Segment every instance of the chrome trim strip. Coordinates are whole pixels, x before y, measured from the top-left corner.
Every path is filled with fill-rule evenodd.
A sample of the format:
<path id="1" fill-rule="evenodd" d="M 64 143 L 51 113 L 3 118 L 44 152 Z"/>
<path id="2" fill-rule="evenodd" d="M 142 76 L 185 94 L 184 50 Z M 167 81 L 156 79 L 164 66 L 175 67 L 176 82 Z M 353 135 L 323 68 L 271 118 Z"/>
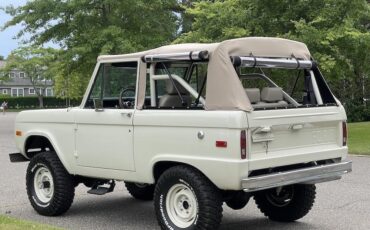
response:
<path id="1" fill-rule="evenodd" d="M 316 116 L 321 116 L 332 115 L 336 115 L 340 113 L 338 112 L 320 112 L 316 113 L 311 113 L 313 114 L 307 113 L 303 114 L 285 115 L 267 116 L 263 116 L 254 118 L 256 120 L 274 119 L 277 118 L 292 118 L 299 117 Z M 263 111 L 265 110 L 260 110 Z"/>
<path id="2" fill-rule="evenodd" d="M 311 184 L 339 179 L 344 174 L 348 173 L 352 171 L 352 161 L 343 161 L 345 162 L 336 163 L 325 165 L 314 166 L 312 167 L 282 172 L 259 176 L 252 177 L 241 180 L 242 185 L 242 189 L 246 192 L 250 192 L 262 190 L 281 186 L 299 183 Z"/>

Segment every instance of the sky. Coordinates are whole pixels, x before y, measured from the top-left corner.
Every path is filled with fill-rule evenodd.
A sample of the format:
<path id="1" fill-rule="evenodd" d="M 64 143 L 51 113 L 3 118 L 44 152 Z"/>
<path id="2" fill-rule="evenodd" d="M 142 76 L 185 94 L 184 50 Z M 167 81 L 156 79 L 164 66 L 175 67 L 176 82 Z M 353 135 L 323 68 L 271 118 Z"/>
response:
<path id="1" fill-rule="evenodd" d="M 20 40 L 12 39 L 16 36 L 17 32 L 23 27 L 21 25 L 17 25 L 12 27 L 11 27 L 2 32 L 0 29 L 0 55 L 5 57 L 9 55 L 9 54 L 12 50 L 17 48 L 19 45 Z M 0 7 L 4 7 L 8 5 L 18 6 L 23 5 L 28 1 L 26 0 L 0 0 Z M 0 10 L 0 27 L 2 27 L 7 21 L 11 19 L 11 16 L 7 15 L 4 11 Z"/>

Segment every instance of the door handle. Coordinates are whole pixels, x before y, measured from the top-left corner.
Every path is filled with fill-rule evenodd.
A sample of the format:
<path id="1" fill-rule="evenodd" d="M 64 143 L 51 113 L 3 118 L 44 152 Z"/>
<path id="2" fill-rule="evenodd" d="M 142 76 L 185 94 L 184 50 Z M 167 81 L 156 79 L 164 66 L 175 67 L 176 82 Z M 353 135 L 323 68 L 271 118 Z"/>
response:
<path id="1" fill-rule="evenodd" d="M 270 126 L 261 126 L 263 127 L 256 128 L 252 133 L 252 142 L 256 143 L 259 142 L 273 141 L 274 140 L 274 136 L 272 132 L 272 130 Z"/>
<path id="2" fill-rule="evenodd" d="M 253 130 L 252 134 L 264 134 L 271 133 L 272 130 L 270 126 L 261 126 L 263 127 L 259 127 L 254 130 Z"/>
<path id="3" fill-rule="evenodd" d="M 299 130 L 303 128 L 305 126 L 302 124 L 294 124 L 293 126 L 292 124 L 290 128 L 293 130 Z"/>
<path id="4" fill-rule="evenodd" d="M 125 116 L 129 118 L 133 117 L 132 116 L 132 112 L 121 112 L 121 115 Z"/>
<path id="5" fill-rule="evenodd" d="M 269 126 L 263 126 L 265 127 L 260 127 L 258 130 L 258 132 L 262 133 L 266 133 L 271 132 L 271 127 Z"/>

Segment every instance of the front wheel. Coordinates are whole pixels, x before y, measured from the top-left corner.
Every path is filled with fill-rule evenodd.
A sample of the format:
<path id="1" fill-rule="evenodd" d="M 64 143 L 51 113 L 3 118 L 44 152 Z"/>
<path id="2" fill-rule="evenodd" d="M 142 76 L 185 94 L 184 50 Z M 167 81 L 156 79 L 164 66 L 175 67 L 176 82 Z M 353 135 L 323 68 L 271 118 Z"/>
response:
<path id="1" fill-rule="evenodd" d="M 32 158 L 28 166 L 27 171 L 26 179 L 27 193 L 32 206 L 39 214 L 47 216 L 56 216 L 65 213 L 70 207 L 74 198 L 74 194 L 75 182 L 72 176 L 68 174 L 68 173 L 54 152 L 43 152 Z"/>
<path id="2" fill-rule="evenodd" d="M 169 169 L 161 175 L 155 188 L 154 199 L 155 210 L 158 222 L 162 229 L 217 229 L 220 224 L 222 217 L 222 197 L 219 190 L 202 174 L 198 171 L 192 168 L 184 166 L 176 166 Z"/>
<path id="3" fill-rule="evenodd" d="M 315 198 L 316 193 L 315 189 L 316 189 L 315 185 L 305 184 L 295 184 L 293 185 L 285 186 L 266 190 L 258 192 L 254 195 L 255 203 L 256 201 L 257 206 L 263 214 L 272 220 L 276 221 L 285 222 L 289 222 L 294 221 L 301 218 L 307 214 L 311 209 L 313 205 Z"/>

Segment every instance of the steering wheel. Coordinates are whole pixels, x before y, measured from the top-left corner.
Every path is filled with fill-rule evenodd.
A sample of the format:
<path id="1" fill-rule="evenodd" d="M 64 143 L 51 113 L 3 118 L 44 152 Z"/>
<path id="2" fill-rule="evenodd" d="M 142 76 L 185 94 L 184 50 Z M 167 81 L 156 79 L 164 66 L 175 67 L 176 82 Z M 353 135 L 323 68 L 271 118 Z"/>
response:
<path id="1" fill-rule="evenodd" d="M 126 89 L 122 89 L 119 96 L 119 104 L 120 108 L 132 108 L 130 107 L 134 106 L 134 102 L 128 101 L 124 101 L 124 95 L 128 92 L 133 92 L 133 93 L 135 97 L 136 90 L 133 88 L 124 88 Z"/>

